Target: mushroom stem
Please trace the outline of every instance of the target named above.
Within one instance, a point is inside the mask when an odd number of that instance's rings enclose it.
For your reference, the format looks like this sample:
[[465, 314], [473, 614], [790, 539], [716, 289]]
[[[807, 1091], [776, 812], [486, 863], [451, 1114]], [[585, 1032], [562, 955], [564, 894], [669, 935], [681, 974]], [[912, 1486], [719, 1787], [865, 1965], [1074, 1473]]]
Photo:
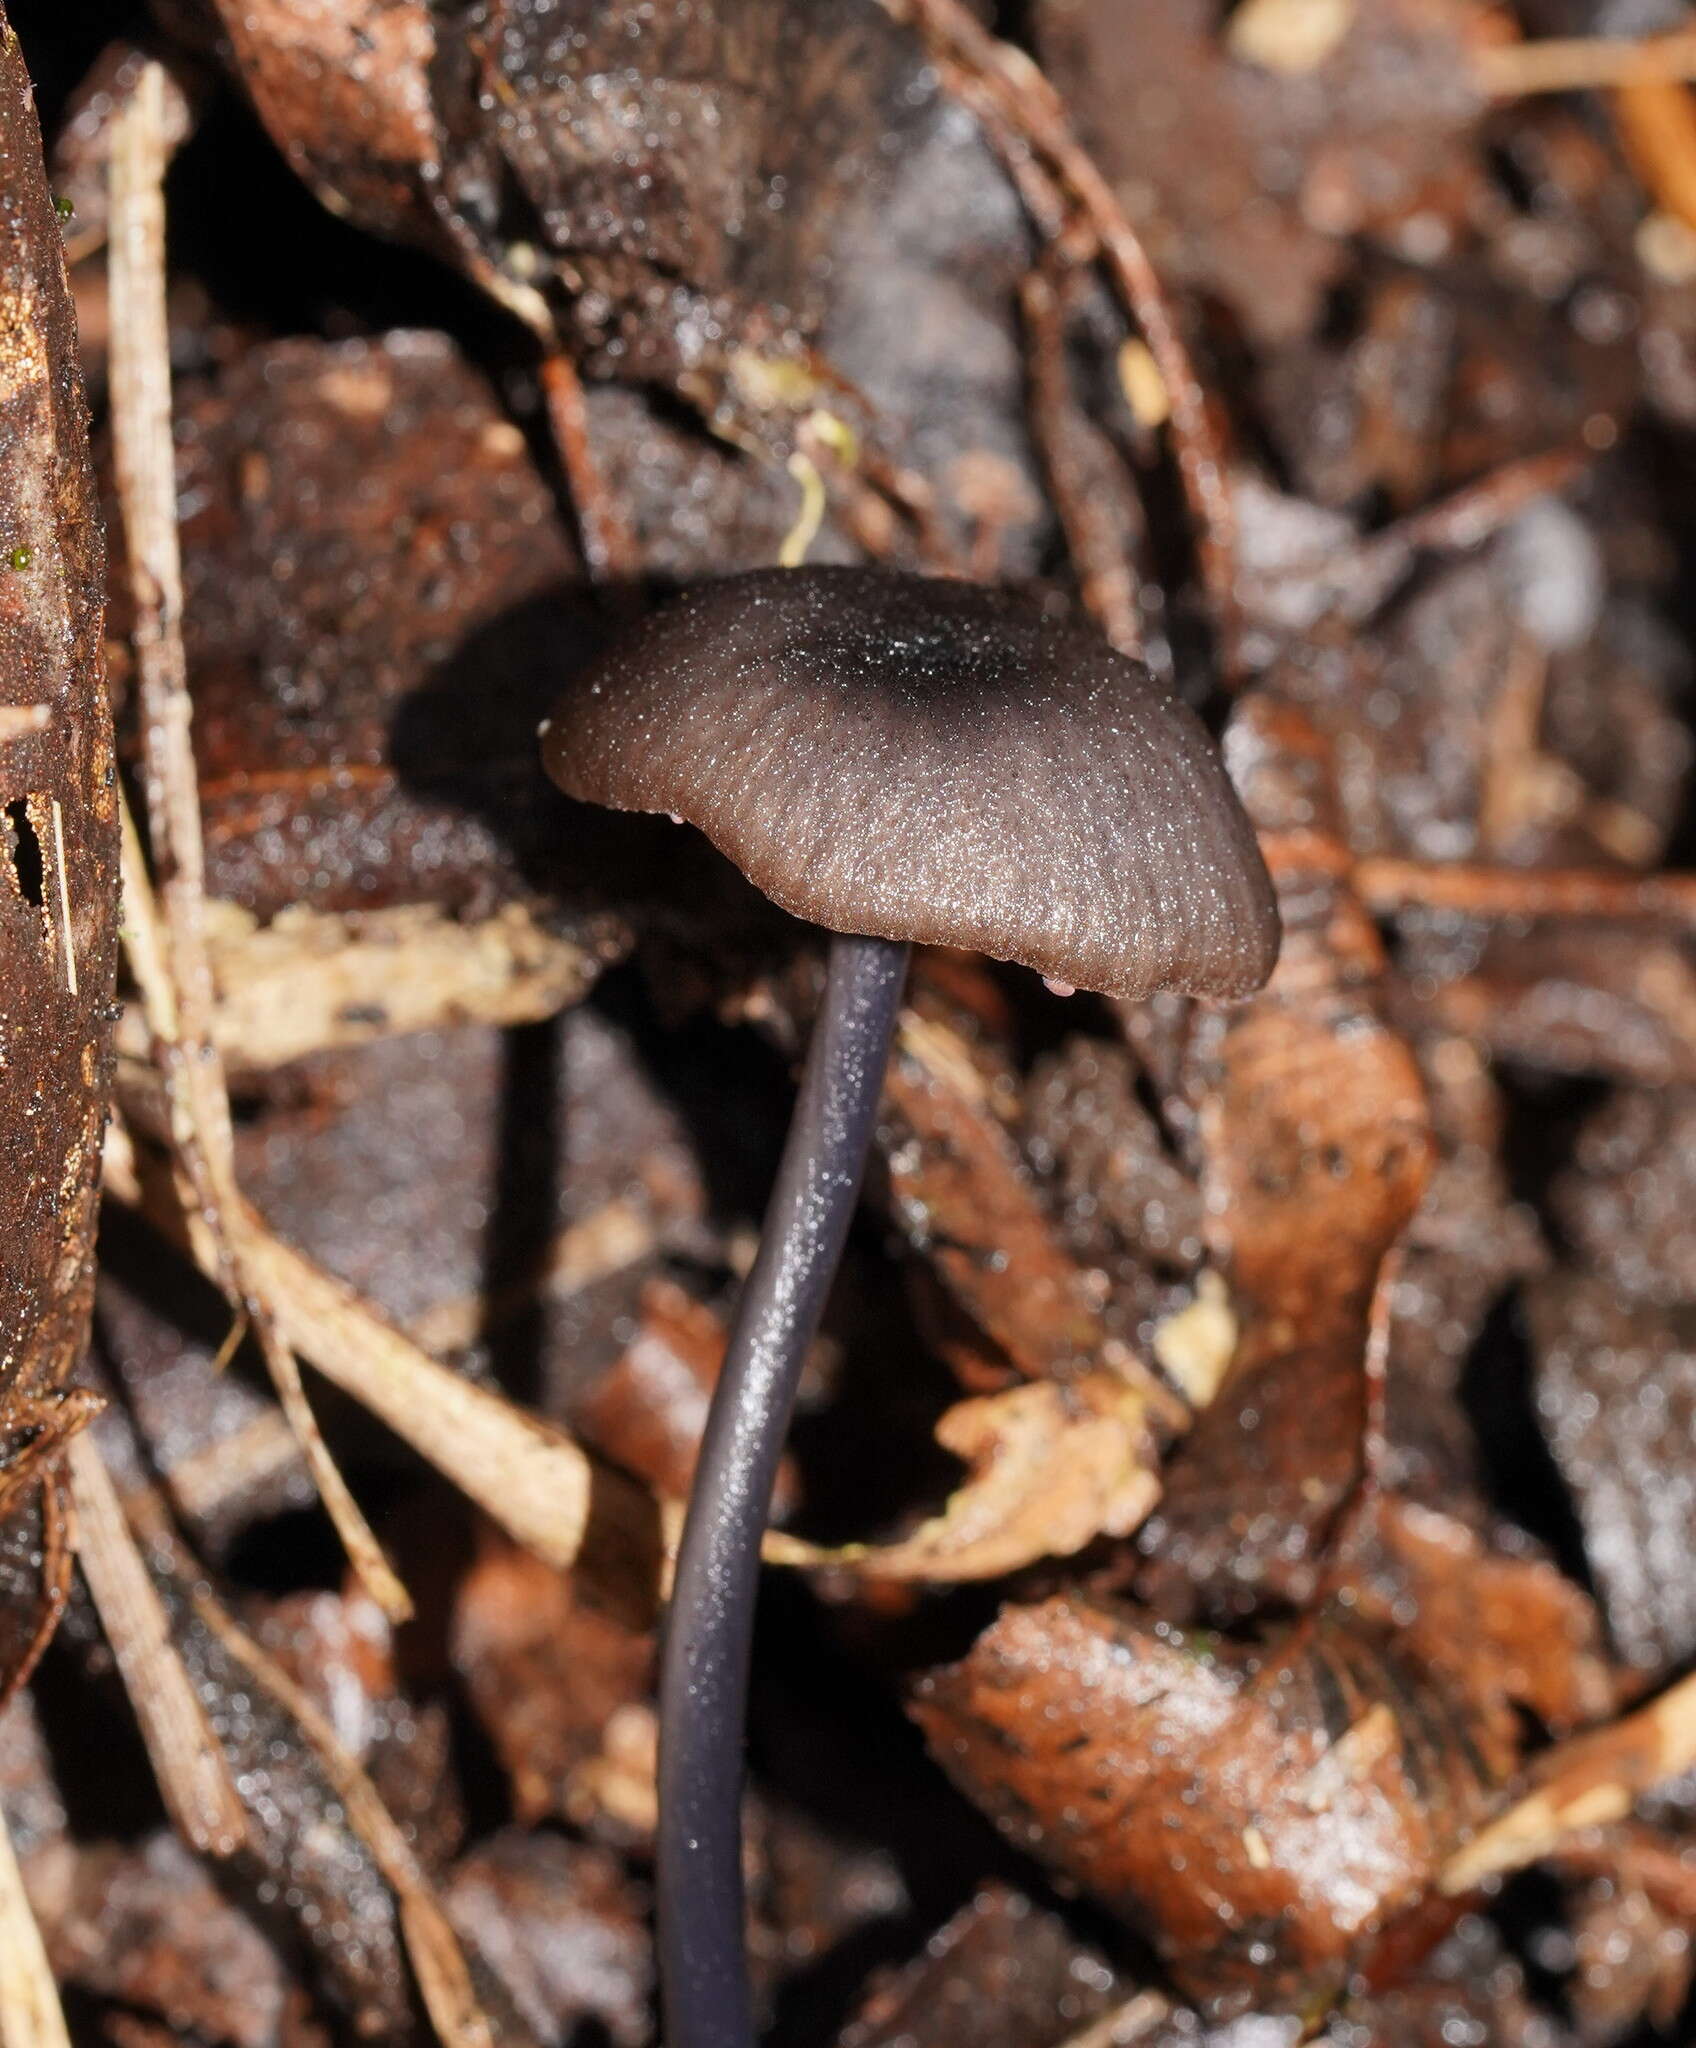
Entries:
[[910, 953], [906, 943], [837, 934], [832, 939], [826, 988], [758, 1252], [744, 1289], [704, 1435], [679, 1552], [666, 1630], [660, 1692], [658, 1879], [659, 1953], [668, 2048], [749, 2048], [755, 2034], [746, 1966], [740, 1822], [744, 1723], [760, 1553], [777, 1468], [804, 1359], [817, 1328], [856, 1204]]

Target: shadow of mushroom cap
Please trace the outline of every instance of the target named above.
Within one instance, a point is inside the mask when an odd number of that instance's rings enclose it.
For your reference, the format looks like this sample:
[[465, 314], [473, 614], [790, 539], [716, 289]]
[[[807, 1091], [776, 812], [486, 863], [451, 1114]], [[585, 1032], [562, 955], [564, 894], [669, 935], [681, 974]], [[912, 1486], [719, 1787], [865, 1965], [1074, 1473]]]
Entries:
[[571, 796], [617, 808], [675, 813], [699, 828], [777, 904], [830, 930], [974, 949], [1091, 991], [1137, 998], [1162, 988], [1215, 997], [1243, 996], [1264, 983], [1277, 957], [1277, 911], [1253, 833], [1202, 723], [1137, 663], [1006, 593], [873, 569], [763, 571], [701, 586], [640, 623], [575, 680], [543, 730], [548, 770]]

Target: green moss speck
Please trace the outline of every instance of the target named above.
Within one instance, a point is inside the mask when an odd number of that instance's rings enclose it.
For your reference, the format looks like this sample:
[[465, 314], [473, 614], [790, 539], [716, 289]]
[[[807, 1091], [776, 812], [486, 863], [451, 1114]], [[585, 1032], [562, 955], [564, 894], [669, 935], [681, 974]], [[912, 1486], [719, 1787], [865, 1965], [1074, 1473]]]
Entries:
[[33, 559], [32, 550], [25, 545], [12, 549], [7, 557], [8, 565], [15, 570], [23, 570], [29, 567]]

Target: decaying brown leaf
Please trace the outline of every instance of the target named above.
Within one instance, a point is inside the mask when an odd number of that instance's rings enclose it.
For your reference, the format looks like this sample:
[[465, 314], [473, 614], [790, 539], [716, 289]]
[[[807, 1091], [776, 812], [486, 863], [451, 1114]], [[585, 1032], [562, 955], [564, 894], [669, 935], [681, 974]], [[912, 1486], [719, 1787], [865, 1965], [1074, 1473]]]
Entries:
[[[669, 1280], [650, 1278], [642, 1288], [636, 1331], [607, 1369], [571, 1395], [568, 1406], [569, 1421], [593, 1449], [652, 1488], [662, 1500], [687, 1499], [712, 1390], [724, 1360], [727, 1334], [722, 1316]], [[786, 1459], [780, 1466], [773, 1498], [774, 1515], [780, 1518], [795, 1501], [794, 1466]]]
[[1340, 1987], [1386, 1929], [1418, 1907], [1453, 1848], [1471, 1829], [1510, 1758], [1457, 1701], [1380, 1635], [1328, 1619], [1306, 1623], [1250, 1649], [1062, 1596], [1033, 1607], [1007, 1606], [962, 1663], [927, 1676], [912, 1706], [940, 1761], [1014, 1839], [1148, 1932], [1177, 1980], [1217, 2011], [1306, 2009]]
[[[706, 1172], [677, 1107], [646, 1071], [628, 1034], [598, 1010], [582, 1009], [515, 1039], [487, 1027], [424, 1033], [305, 1060], [252, 1087], [250, 1120], [237, 1135], [243, 1185], [277, 1234], [366, 1299], [417, 1342], [444, 1357], [503, 1337], [510, 1326], [538, 1319], [545, 1408], [559, 1419], [618, 1345], [602, 1327], [610, 1307], [627, 1314], [656, 1258], [711, 1253]], [[525, 1194], [522, 1236], [489, 1271], [488, 1220], [519, 1172]]]
[[[1159, 1557], [1149, 1576], [1160, 1600], [1242, 1608], [1267, 1591], [1301, 1603], [1314, 1593], [1326, 1536], [1361, 1479], [1370, 1421], [1365, 1363], [1369, 1314], [1384, 1262], [1418, 1209], [1432, 1161], [1429, 1115], [1416, 1061], [1383, 1015], [1384, 949], [1365, 912], [1324, 861], [1296, 849], [1276, 869], [1286, 938], [1271, 986], [1247, 1005], [1204, 1021], [1196, 1056], [1205, 1199], [1215, 1254], [1227, 1277], [1242, 1330], [1227, 1380], [1173, 1464], [1152, 1542]], [[1259, 699], [1245, 706], [1234, 736], [1234, 761], [1252, 814], [1274, 831], [1295, 804], [1307, 815], [1330, 794], [1327, 750], [1300, 712]]]
[[1535, 1283], [1526, 1306], [1537, 1357], [1537, 1418], [1573, 1498], [1591, 1571], [1613, 1641], [1632, 1667], [1662, 1675], [1684, 1663], [1696, 1648], [1696, 1600], [1687, 1547], [1696, 1515], [1696, 1490], [1686, 1461], [1696, 1417], [1696, 1323], [1688, 1306], [1658, 1308], [1621, 1302], [1611, 1281], [1565, 1272]]
[[1550, 1731], [1562, 1735], [1606, 1717], [1614, 1704], [1614, 1676], [1605, 1657], [1596, 1604], [1544, 1556], [1493, 1548], [1465, 1523], [1428, 1507], [1385, 1493], [1374, 1501], [1337, 1568], [1360, 1612], [1399, 1632], [1408, 1650], [1441, 1676], [1505, 1745], [1517, 1739], [1515, 1708], [1530, 1710]]
[[[209, 1593], [201, 1588], [191, 1595], [194, 1616], [208, 1637], [267, 1702], [273, 1715], [285, 1715], [297, 1728], [297, 1746], [307, 1752], [333, 1799], [323, 1818], [342, 1835], [332, 1855], [344, 1860], [352, 1843], [367, 1851], [393, 1896], [401, 1938], [441, 2048], [494, 2048], [491, 2021], [479, 2004], [473, 1971], [406, 1834], [390, 1813], [363, 1770], [342, 1745], [329, 1721], [275, 1661], [226, 1615]], [[303, 1924], [314, 1932], [322, 1926], [322, 1914], [302, 1915]], [[327, 1887], [334, 1898], [334, 1876]]]
[[510, 1546], [490, 1539], [460, 1591], [453, 1629], [453, 1653], [511, 1779], [515, 1808], [527, 1821], [585, 1811], [577, 1795], [579, 1775], [600, 1756], [604, 1736], [610, 1738], [620, 1709], [645, 1700], [654, 1653], [652, 1639], [597, 1611], [577, 1596], [568, 1578]]
[[1115, 1974], [1101, 1957], [1078, 1948], [1060, 1918], [1000, 1884], [985, 1886], [927, 1942], [924, 1953], [874, 1989], [841, 2039], [840, 2048], [896, 2048], [900, 2043], [932, 2044], [969, 2039], [981, 2048], [1066, 2048], [1114, 2002]]
[[214, 1019], [231, 1057], [262, 1065], [328, 1044], [480, 1016], [520, 1022], [576, 1000], [629, 942], [605, 887], [584, 886], [599, 860], [533, 758], [532, 734], [561, 669], [597, 630], [579, 589], [577, 556], [520, 433], [444, 337], [416, 334], [333, 346], [293, 341], [181, 393], [177, 426], [187, 661], [195, 696], [194, 736], [206, 841], [207, 940], [218, 1003]]
[[1577, 1882], [1571, 1892], [1576, 1966], [1570, 1980], [1570, 1993], [1580, 2027], [1593, 2038], [1618, 2039], [1627, 2035], [1643, 2017], [1664, 2035], [1674, 2036], [1691, 1987], [1695, 1966], [1682, 1913], [1640, 1880], [1628, 1848], [1618, 1859], [1618, 1870]]
[[1010, 1134], [996, 1111], [994, 1077], [981, 1072], [969, 1043], [947, 1020], [920, 1012], [903, 1023], [889, 1067], [880, 1132], [896, 1218], [964, 1307], [1021, 1372], [1037, 1378], [1088, 1357], [1100, 1335], [1085, 1274], [1055, 1244]]
[[1551, 1190], [1556, 1219], [1575, 1255], [1625, 1300], [1669, 1308], [1696, 1297], [1696, 1095], [1689, 1090], [1620, 1088], [1579, 1128], [1571, 1159]]
[[1533, 2048], [1569, 2037], [1552, 2031], [1547, 2011], [1535, 2000], [1525, 1973], [1488, 1919], [1468, 1915], [1419, 1968], [1394, 1988], [1351, 2000], [1330, 2031], [1354, 2048], [1451, 2048], [1457, 2038], [1475, 2038], [1510, 2048]]
[[[1110, 0], [1081, 5], [1049, 0], [1036, 11], [1039, 49], [1161, 266], [1171, 275], [1224, 293], [1240, 317], [1267, 339], [1304, 332], [1341, 259], [1336, 209], [1350, 209], [1347, 228], [1390, 234], [1398, 217], [1430, 202], [1443, 183], [1476, 174], [1457, 145], [1474, 117], [1476, 91], [1464, 60], [1462, 9], [1408, 4], [1332, 11], [1329, 44], [1311, 65], [1276, 67], [1244, 61], [1241, 42], [1219, 37], [1215, 18], [1193, 0], [1162, 0], [1142, 11], [1139, 38], [1127, 38]], [[1152, 61], [1188, 110], [1188, 121], [1171, 122], [1136, 90], [1138, 78]]]
[[1467, 1420], [1463, 1396], [1470, 1361], [1513, 1286], [1545, 1270], [1551, 1254], [1530, 1207], [1514, 1200], [1502, 1156], [1508, 1110], [1506, 1093], [1476, 1045], [1438, 1034], [1414, 1042], [1432, 1118], [1437, 1157], [1427, 1192], [1402, 1241], [1389, 1301], [1382, 1476], [1385, 1485], [1443, 1515], [1481, 1516], [1482, 1477], [1478, 1441]]
[[1143, 1523], [1159, 1496], [1155, 1444], [1144, 1394], [1108, 1370], [1098, 1370], [1066, 1381], [1016, 1387], [956, 1404], [937, 1422], [936, 1441], [971, 1467], [971, 1475], [937, 1515], [897, 1542], [821, 1547], [772, 1531], [765, 1546], [768, 1560], [802, 1566], [843, 1566], [869, 1578], [945, 1583], [999, 1577], [1045, 1556], [1068, 1557], [1101, 1535], [1126, 1536]]
[[1494, 928], [1487, 933], [1443, 931], [1425, 948], [1417, 1003], [1408, 1004], [1408, 1014], [1482, 1043], [1498, 1058], [1553, 1073], [1592, 1074], [1656, 1087], [1685, 1086], [1696, 1080], [1696, 972], [1689, 943], [1662, 933], [1575, 922], [1534, 926], [1528, 933]]
[[506, 1985], [516, 2009], [540, 2043], [566, 2037], [573, 2028], [598, 2024], [616, 2048], [642, 2048], [650, 2039], [648, 1996], [651, 1971], [642, 1894], [623, 1875], [614, 1859], [548, 1832], [508, 1829], [457, 1863], [444, 1889], [444, 1903], [456, 1925]]
[[[293, 164], [334, 208], [441, 251], [546, 338], [558, 334], [605, 373], [672, 383], [732, 434], [752, 437], [834, 398], [833, 379], [808, 358], [830, 243], [875, 188], [880, 158], [907, 109], [901, 89], [916, 69], [915, 54], [879, 12], [831, 1], [796, 12], [767, 0], [729, 0], [673, 21], [617, 0], [562, 44], [556, 29], [517, 5], [435, 11], [417, 1], [308, 9], [199, 0], [184, 12], [214, 27], [264, 121]], [[764, 209], [774, 216], [772, 233], [750, 236], [737, 230]], [[642, 138], [636, 149], [609, 146], [620, 133]], [[489, 196], [505, 188], [510, 205], [492, 212]]]
[[1645, 1794], [1690, 1770], [1696, 1762], [1696, 1681], [1686, 1678], [1623, 1720], [1570, 1740], [1539, 1759], [1533, 1773], [1533, 1788], [1453, 1855], [1442, 1872], [1443, 1889], [1454, 1895], [1468, 1890], [1490, 1875], [1516, 1868], [1554, 1851], [1566, 1838], [1623, 1819]]
[[[189, 2029], [237, 2048], [269, 2048], [285, 2029], [290, 1986], [282, 1953], [173, 1833], [162, 1830], [133, 1846], [109, 1842], [76, 1859], [67, 1897], [57, 1900], [50, 1946], [60, 1974], [79, 1994], [111, 1997], [181, 2033]], [[125, 1930], [122, 1942], [108, 1941], [105, 1930], [116, 1923]]]

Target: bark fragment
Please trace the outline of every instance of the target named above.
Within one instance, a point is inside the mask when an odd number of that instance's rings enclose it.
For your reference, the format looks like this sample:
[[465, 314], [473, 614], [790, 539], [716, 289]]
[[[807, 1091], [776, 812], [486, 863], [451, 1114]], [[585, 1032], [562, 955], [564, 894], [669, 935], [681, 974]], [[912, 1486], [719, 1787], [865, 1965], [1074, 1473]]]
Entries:
[[52, 1453], [88, 1412], [67, 1406], [66, 1384], [86, 1344], [94, 1283], [93, 1238], [101, 1127], [109, 1084], [109, 1015], [116, 963], [117, 823], [103, 661], [104, 550], [87, 449], [86, 412], [58, 217], [48, 191], [31, 88], [15, 32], [0, 18], [0, 184], [8, 198], [0, 222], [0, 704], [23, 714], [0, 741], [0, 1169], [6, 1190], [0, 1287], [0, 1511], [10, 1517], [2, 1541], [17, 1569], [0, 1584], [0, 1697], [12, 1689], [33, 1660], [64, 1591], [69, 1554], [58, 1532], [62, 1506]]

